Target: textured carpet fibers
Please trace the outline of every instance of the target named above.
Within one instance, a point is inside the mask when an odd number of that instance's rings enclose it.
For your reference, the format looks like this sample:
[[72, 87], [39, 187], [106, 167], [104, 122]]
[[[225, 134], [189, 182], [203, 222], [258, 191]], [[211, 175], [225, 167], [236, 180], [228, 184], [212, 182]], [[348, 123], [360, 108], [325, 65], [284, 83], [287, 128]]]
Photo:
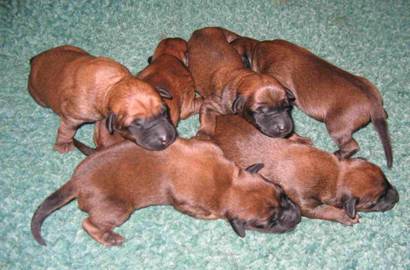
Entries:
[[[275, 0], [205, 1], [182, 0], [164, 1], [15, 1], [0, 0], [0, 61], [1, 67], [0, 86], [0, 143], [1, 147], [0, 194], [0, 269], [410, 269], [409, 220], [409, 193], [410, 91], [409, 86], [410, 2], [406, 0], [386, 1], [330, 1], [326, 0], [282, 1]], [[127, 222], [116, 230], [128, 239], [120, 248], [105, 248], [94, 241], [82, 230], [81, 223], [86, 215], [77, 208], [77, 203], [73, 202], [49, 217], [43, 225], [43, 234], [49, 246], [41, 247], [32, 238], [29, 227], [32, 214], [42, 200], [67, 180], [83, 156], [75, 151], [62, 156], [52, 150], [59, 118], [49, 110], [42, 108], [33, 101], [26, 89], [30, 58], [43, 50], [63, 44], [72, 44], [83, 48], [93, 54], [110, 56], [127, 66], [134, 73], [142, 69], [157, 43], [163, 38], [178, 36], [188, 39], [193, 30], [210, 25], [220, 25], [239, 33], [261, 39], [283, 38], [301, 45], [345, 69], [369, 78], [381, 91], [389, 117], [388, 121], [393, 141], [395, 162], [392, 170], [387, 170], [381, 144], [371, 124], [354, 135], [362, 147], [359, 155], [367, 158], [381, 166], [400, 193], [400, 202], [393, 210], [385, 213], [362, 213], [361, 223], [353, 227], [347, 227], [334, 223], [304, 218], [295, 231], [286, 234], [272, 235], [249, 232], [245, 239], [238, 238], [225, 221], [202, 221], [185, 216], [168, 207], [153, 207], [135, 212]], [[312, 138], [318, 147], [331, 151], [336, 150], [323, 125], [294, 110], [297, 132]], [[186, 138], [194, 134], [198, 126], [198, 118], [194, 117], [182, 123], [178, 130]], [[91, 143], [92, 126], [86, 126], [79, 133], [79, 138]]]

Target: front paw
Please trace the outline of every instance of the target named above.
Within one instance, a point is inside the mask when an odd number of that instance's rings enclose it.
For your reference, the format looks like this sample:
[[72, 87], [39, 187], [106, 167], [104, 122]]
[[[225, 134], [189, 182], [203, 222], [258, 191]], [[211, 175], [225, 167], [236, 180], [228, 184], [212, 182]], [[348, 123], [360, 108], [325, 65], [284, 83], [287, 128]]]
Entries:
[[349, 216], [345, 214], [345, 216], [344, 214], [341, 218], [340, 217], [337, 221], [343, 224], [343, 225], [350, 226], [354, 226], [352, 225], [356, 224], [360, 223], [360, 216], [357, 214], [353, 219], [349, 217]]
[[62, 154], [72, 151], [74, 148], [74, 146], [73, 142], [68, 142], [70, 143], [56, 143], [53, 148], [57, 151]]

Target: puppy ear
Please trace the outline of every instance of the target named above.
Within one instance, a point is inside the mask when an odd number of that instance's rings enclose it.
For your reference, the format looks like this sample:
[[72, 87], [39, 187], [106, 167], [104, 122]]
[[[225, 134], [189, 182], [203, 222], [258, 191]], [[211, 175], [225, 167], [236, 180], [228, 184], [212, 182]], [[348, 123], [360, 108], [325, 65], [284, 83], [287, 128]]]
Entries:
[[264, 164], [262, 163], [256, 163], [252, 165], [251, 165], [245, 169], [248, 172], [252, 173], [256, 173], [260, 171], [264, 166]]
[[235, 114], [242, 111], [244, 107], [246, 100], [244, 96], [238, 95], [234, 101], [232, 105], [232, 112]]
[[155, 87], [156, 89], [159, 93], [161, 97], [167, 99], [171, 99], [173, 98], [169, 91], [165, 88], [158, 86]]
[[151, 64], [152, 62], [152, 56], [149, 56], [147, 59], [148, 64]]
[[293, 103], [294, 102], [296, 98], [292, 91], [287, 88], [285, 88], [286, 92], [286, 95], [289, 101], [289, 102]]
[[347, 198], [343, 203], [343, 207], [346, 213], [349, 217], [353, 219], [356, 215], [356, 208], [357, 198], [353, 197], [349, 197], [351, 198]]
[[110, 112], [106, 121], [106, 126], [110, 134], [113, 134], [116, 120], [116, 119], [117, 118], [115, 114], [116, 113]]
[[245, 237], [246, 234], [244, 226], [244, 222], [242, 222], [239, 220], [235, 218], [236, 219], [230, 219], [228, 220], [232, 227], [232, 228], [238, 236], [242, 238]]

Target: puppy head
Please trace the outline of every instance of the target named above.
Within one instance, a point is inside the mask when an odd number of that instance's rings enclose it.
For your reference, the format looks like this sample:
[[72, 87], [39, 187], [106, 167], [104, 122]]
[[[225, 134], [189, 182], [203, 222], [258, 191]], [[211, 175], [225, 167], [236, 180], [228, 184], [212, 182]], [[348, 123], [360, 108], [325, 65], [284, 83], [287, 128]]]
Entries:
[[255, 74], [246, 77], [239, 85], [239, 94], [234, 101], [232, 107], [232, 111], [235, 113], [241, 114], [251, 123], [264, 134], [270, 137], [285, 137], [292, 133], [293, 129], [293, 121], [291, 117], [291, 104], [294, 98], [290, 91], [286, 90], [282, 85], [273, 78], [265, 75]]
[[152, 56], [148, 58], [148, 62], [149, 64], [161, 55], [170, 55], [175, 57], [182, 62], [187, 66], [187, 42], [184, 40], [180, 38], [167, 38], [165, 39], [164, 39], [159, 43]]
[[299, 223], [301, 218], [300, 209], [290, 200], [279, 186], [271, 183], [258, 174], [256, 172], [264, 166], [260, 164], [256, 164], [245, 170], [239, 170], [238, 174], [234, 180], [231, 188], [226, 197], [228, 201], [227, 203], [226, 216], [233, 229], [240, 237], [245, 237], [245, 230], [254, 230], [267, 233], [280, 233], [288, 231], [292, 229]]
[[377, 166], [363, 159], [357, 158], [358, 159], [347, 160], [344, 162], [348, 163], [347, 171], [343, 174], [342, 184], [343, 190], [341, 193], [341, 202], [348, 215], [353, 218], [356, 214], [356, 211], [362, 211], [366, 212], [373, 211], [386, 211], [392, 209], [399, 200], [399, 195], [395, 187], [390, 184], [381, 169]]
[[149, 150], [160, 150], [164, 149], [172, 143], [176, 137], [176, 128], [171, 124], [167, 107], [162, 101], [161, 96], [165, 98], [171, 98], [168, 92], [163, 89], [156, 90], [150, 85], [135, 78], [130, 78], [119, 82], [110, 90], [109, 111], [107, 122], [107, 127], [111, 134], [115, 130], [124, 137]]

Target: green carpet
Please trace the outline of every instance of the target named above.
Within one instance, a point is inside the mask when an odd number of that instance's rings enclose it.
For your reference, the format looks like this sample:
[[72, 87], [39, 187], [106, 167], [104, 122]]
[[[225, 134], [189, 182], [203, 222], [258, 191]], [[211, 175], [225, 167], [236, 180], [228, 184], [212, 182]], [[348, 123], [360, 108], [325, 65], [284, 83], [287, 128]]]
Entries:
[[[0, 269], [301, 269], [410, 269], [410, 215], [409, 210], [410, 152], [410, 0], [381, 1], [336, 1], [320, 0], [288, 1], [270, 0], [210, 1], [177, 0], [169, 1], [36, 1], [0, 0], [0, 143], [1, 147], [0, 192]], [[380, 88], [389, 116], [389, 124], [394, 147], [394, 168], [387, 171], [381, 143], [371, 125], [357, 133], [356, 137], [362, 149], [359, 154], [382, 166], [391, 182], [400, 192], [400, 202], [393, 210], [385, 213], [362, 213], [361, 223], [353, 227], [345, 227], [339, 224], [304, 218], [294, 232], [280, 235], [271, 235], [249, 232], [245, 239], [238, 238], [226, 222], [196, 220], [175, 211], [170, 207], [153, 207], [137, 211], [118, 231], [128, 239], [120, 248], [104, 248], [89, 237], [80, 227], [85, 214], [72, 203], [58, 211], [44, 222], [43, 235], [49, 246], [41, 247], [32, 238], [29, 225], [32, 214], [41, 201], [69, 178], [73, 170], [84, 157], [76, 151], [62, 156], [52, 150], [58, 123], [58, 116], [36, 104], [26, 90], [30, 58], [43, 50], [63, 44], [74, 44], [94, 54], [111, 56], [128, 67], [134, 73], [142, 69], [157, 43], [163, 38], [177, 36], [188, 39], [192, 30], [209, 25], [219, 25], [240, 33], [260, 39], [282, 38], [299, 44], [345, 69], [367, 77]], [[297, 132], [312, 138], [318, 147], [331, 151], [336, 150], [323, 125], [294, 110]], [[193, 135], [198, 125], [198, 117], [182, 122], [179, 128], [180, 134], [187, 137]], [[91, 126], [81, 129], [79, 138], [91, 143]]]

